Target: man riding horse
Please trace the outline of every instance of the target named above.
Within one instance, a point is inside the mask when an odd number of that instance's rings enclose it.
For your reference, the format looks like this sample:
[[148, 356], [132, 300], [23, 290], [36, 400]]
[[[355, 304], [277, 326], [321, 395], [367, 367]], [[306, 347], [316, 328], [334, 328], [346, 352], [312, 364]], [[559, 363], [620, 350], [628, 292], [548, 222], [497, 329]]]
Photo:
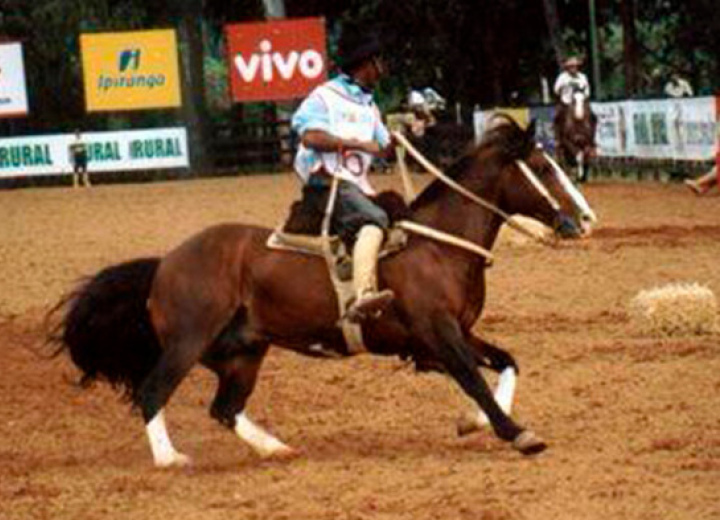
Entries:
[[391, 138], [373, 98], [372, 90], [384, 72], [379, 38], [374, 34], [346, 28], [339, 42], [341, 74], [316, 88], [303, 102], [292, 117], [292, 129], [298, 133], [301, 142], [295, 160], [295, 170], [306, 185], [304, 192], [305, 199], [315, 201], [315, 211], [323, 212], [333, 177], [340, 179], [331, 224], [331, 231], [338, 234], [353, 249], [353, 280], [356, 296], [345, 316], [353, 321], [359, 321], [365, 317], [379, 313], [393, 301], [393, 293], [389, 290], [378, 291], [376, 272], [378, 254], [389, 224], [389, 218], [385, 211], [372, 200], [375, 193], [368, 180], [368, 172], [374, 157], [383, 156], [390, 148]]
[[558, 156], [571, 163], [578, 161], [578, 158], [592, 157], [596, 154], [595, 134], [597, 123], [597, 119], [590, 109], [589, 101], [590, 95], [590, 86], [586, 75], [579, 70], [581, 63], [578, 57], [569, 57], [563, 64], [564, 70], [557, 78], [553, 90], [557, 98], [556, 112], [554, 122], [554, 126], [558, 152]]

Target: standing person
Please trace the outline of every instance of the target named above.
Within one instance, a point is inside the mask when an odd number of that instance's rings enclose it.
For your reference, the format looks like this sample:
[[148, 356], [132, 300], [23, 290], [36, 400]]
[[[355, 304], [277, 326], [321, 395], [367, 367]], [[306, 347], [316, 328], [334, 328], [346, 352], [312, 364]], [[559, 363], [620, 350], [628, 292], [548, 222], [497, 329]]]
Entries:
[[75, 140], [69, 146], [69, 152], [70, 158], [73, 168], [73, 186], [77, 188], [81, 179], [85, 187], [91, 187], [87, 166], [88, 160], [87, 146], [82, 139], [81, 132], [78, 128], [75, 132]]
[[675, 98], [688, 97], [693, 97], [693, 90], [689, 82], [682, 77], [678, 72], [673, 72], [670, 77], [664, 88], [664, 91], [667, 96]]
[[341, 74], [316, 88], [302, 103], [292, 118], [292, 128], [299, 135], [300, 143], [294, 165], [297, 173], [310, 191], [304, 190], [306, 198], [313, 197], [317, 211], [324, 211], [325, 199], [334, 176], [340, 180], [331, 226], [353, 250], [353, 280], [356, 296], [346, 313], [348, 319], [358, 321], [384, 310], [392, 301], [394, 296], [391, 290], [377, 291], [377, 257], [389, 223], [388, 214], [373, 201], [375, 192], [369, 182], [368, 171], [374, 157], [383, 156], [390, 148], [391, 138], [371, 93], [385, 71], [379, 38], [365, 28], [356, 30], [349, 27], [342, 32], [338, 47], [341, 64]]

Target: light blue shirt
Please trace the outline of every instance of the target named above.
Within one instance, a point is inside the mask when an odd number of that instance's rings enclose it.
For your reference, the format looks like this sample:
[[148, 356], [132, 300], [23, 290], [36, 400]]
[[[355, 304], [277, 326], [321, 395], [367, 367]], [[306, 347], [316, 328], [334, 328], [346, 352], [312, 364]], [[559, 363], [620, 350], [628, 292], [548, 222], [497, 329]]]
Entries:
[[[332, 135], [363, 140], [373, 139], [384, 149], [390, 144], [390, 135], [382, 120], [371, 93], [366, 92], [346, 75], [341, 75], [318, 87], [304, 100], [292, 118], [291, 127], [301, 137], [307, 130], [320, 130]], [[371, 157], [363, 158], [362, 171], [350, 171], [346, 168], [347, 158], [333, 152], [319, 152], [301, 144], [295, 159], [295, 169], [304, 181], [308, 180], [310, 174], [325, 166], [326, 170], [360, 186], [366, 192], [372, 191], [367, 182], [367, 171]]]

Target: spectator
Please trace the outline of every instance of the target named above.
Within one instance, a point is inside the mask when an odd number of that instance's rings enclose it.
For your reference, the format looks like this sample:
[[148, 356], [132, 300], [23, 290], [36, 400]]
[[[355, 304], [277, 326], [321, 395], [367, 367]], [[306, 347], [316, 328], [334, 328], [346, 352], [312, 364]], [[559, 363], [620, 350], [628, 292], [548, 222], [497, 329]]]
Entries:
[[75, 140], [69, 146], [69, 150], [70, 160], [73, 167], [73, 186], [77, 188], [81, 180], [85, 187], [90, 187], [91, 185], [87, 168], [88, 159], [87, 146], [82, 139], [81, 132], [78, 128], [75, 132]]
[[686, 97], [693, 97], [693, 90], [689, 82], [682, 77], [679, 73], [676, 72], [671, 74], [670, 79], [666, 84], [664, 88], [664, 91], [667, 96], [675, 98]]
[[686, 179], [684, 182], [687, 187], [693, 191], [696, 195], [700, 196], [705, 194], [713, 188], [713, 187], [718, 185], [717, 164], [706, 173], [696, 179]]

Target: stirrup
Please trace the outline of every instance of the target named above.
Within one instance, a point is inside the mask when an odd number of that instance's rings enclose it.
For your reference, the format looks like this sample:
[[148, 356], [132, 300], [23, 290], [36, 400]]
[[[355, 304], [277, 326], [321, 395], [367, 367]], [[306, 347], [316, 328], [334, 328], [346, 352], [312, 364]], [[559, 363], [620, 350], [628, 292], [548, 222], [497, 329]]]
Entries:
[[346, 312], [344, 317], [353, 323], [357, 323], [371, 317], [377, 317], [391, 304], [394, 299], [394, 293], [389, 288], [381, 291], [368, 292], [360, 298], [353, 301]]

